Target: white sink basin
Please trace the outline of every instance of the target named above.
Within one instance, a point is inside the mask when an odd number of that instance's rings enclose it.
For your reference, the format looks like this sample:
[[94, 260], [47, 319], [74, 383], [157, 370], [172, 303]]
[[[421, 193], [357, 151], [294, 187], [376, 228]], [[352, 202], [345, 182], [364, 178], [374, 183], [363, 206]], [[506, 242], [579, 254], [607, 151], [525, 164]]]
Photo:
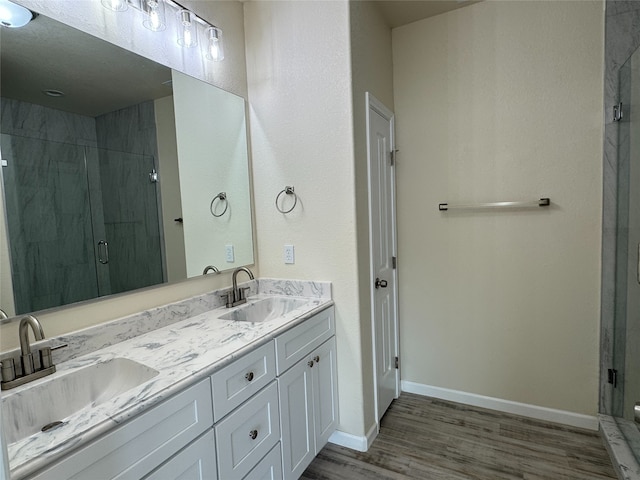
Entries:
[[136, 362], [123, 358], [116, 358], [108, 361], [88, 366], [62, 375], [45, 378], [31, 387], [28, 385], [4, 396], [0, 405], [2, 409], [3, 427], [7, 443], [13, 443], [41, 431], [45, 427], [56, 422], [64, 422], [67, 417], [87, 407], [92, 407], [107, 401], [126, 391], [144, 383], [157, 375], [158, 371]]
[[221, 316], [221, 319], [238, 321], [253, 322], [264, 322], [276, 319], [308, 303], [308, 300], [284, 297], [272, 297], [259, 300], [255, 302], [240, 307]]

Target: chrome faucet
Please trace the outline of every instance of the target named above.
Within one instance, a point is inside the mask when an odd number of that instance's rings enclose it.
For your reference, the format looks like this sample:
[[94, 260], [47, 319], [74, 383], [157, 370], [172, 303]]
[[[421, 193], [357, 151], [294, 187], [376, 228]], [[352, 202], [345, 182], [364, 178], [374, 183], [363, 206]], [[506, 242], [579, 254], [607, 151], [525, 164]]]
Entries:
[[212, 265], [208, 265], [210, 266], [206, 266], [203, 271], [203, 275], [206, 275], [211, 271], [217, 274], [221, 273], [220, 272], [218, 268]]
[[233, 271], [232, 278], [232, 290], [227, 294], [222, 297], [226, 297], [226, 303], [227, 309], [247, 302], [245, 291], [251, 287], [245, 287], [239, 288], [237, 284], [237, 274], [243, 271], [248, 274], [249, 278], [253, 281], [254, 276], [250, 269], [246, 267], [239, 267]]
[[29, 340], [29, 335], [28, 328], [31, 327], [36, 341], [45, 339], [43, 329], [39, 321], [32, 315], [26, 315], [20, 320], [19, 329], [19, 336], [21, 352], [21, 356], [23, 371], [23, 375], [28, 375], [34, 373], [34, 368], [33, 357]]
[[0, 309], [0, 320], [2, 319], [6, 319], [10, 318], [8, 316], [4, 310]]
[[52, 361], [51, 351], [67, 346], [67, 344], [63, 344], [52, 347], [48, 346], [42, 347], [39, 351], [39, 355], [40, 363], [38, 369], [34, 363], [29, 336], [29, 327], [32, 331], [36, 341], [44, 340], [45, 336], [41, 325], [37, 318], [32, 315], [27, 315], [21, 318], [19, 326], [19, 337], [21, 354], [19, 359], [22, 367], [22, 375], [16, 369], [16, 359], [12, 358], [4, 358], [0, 364], [0, 385], [2, 390], [10, 389], [54, 373], [56, 369]]

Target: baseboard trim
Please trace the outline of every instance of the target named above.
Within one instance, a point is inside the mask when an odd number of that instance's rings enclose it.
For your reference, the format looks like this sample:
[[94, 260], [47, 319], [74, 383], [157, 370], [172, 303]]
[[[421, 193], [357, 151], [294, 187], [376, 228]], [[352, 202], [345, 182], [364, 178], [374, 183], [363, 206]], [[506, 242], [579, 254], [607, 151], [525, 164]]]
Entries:
[[598, 417], [517, 402], [433, 386], [402, 380], [400, 389], [405, 392], [451, 401], [473, 406], [495, 410], [541, 420], [553, 422], [575, 427], [598, 431]]
[[369, 448], [374, 440], [377, 436], [378, 432], [377, 424], [373, 424], [365, 436], [359, 436], [336, 430], [330, 437], [328, 441], [331, 443], [361, 452], [366, 452]]

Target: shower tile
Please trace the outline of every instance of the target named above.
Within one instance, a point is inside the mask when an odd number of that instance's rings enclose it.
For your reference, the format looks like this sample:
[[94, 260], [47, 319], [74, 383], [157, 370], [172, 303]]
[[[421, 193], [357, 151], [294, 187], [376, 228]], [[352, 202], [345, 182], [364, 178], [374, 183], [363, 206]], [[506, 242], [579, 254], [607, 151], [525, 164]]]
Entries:
[[606, 16], [626, 15], [636, 10], [640, 10], [640, 3], [635, 0], [617, 0], [613, 1], [609, 0], [606, 5]]

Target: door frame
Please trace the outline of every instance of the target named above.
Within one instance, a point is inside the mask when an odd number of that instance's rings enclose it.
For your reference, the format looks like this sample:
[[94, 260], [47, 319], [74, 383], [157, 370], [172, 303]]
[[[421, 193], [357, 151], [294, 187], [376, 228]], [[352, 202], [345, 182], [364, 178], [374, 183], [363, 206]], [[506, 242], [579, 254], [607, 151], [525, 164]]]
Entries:
[[[371, 315], [373, 375], [375, 413], [375, 420], [378, 433], [380, 428], [380, 421], [378, 399], [377, 359], [376, 338], [376, 327], [374, 290], [375, 275], [373, 261], [372, 201], [371, 190], [371, 157], [370, 144], [371, 112], [376, 112], [388, 121], [390, 126], [390, 142], [391, 152], [395, 152], [395, 114], [369, 92], [366, 92], [366, 115], [367, 167], [368, 197], [369, 263]], [[393, 278], [394, 314], [395, 356], [399, 358], [400, 354], [399, 337], [398, 292], [398, 270], [397, 265], [393, 272]], [[391, 202], [392, 218], [392, 237], [394, 254], [397, 259], [397, 226], [396, 197], [396, 162], [391, 170], [392, 184]], [[400, 365], [396, 370], [396, 386], [395, 399], [400, 395]]]

